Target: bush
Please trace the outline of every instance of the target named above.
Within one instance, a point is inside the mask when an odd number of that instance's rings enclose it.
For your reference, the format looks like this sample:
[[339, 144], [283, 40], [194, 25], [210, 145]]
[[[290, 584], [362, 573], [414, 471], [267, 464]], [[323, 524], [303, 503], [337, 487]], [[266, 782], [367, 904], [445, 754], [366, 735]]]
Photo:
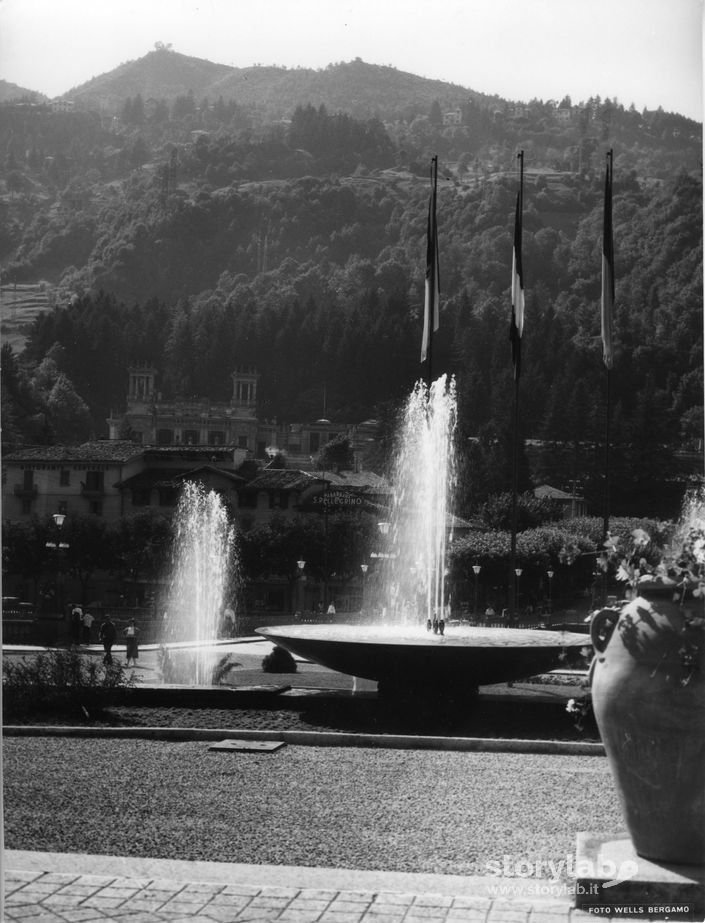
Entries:
[[110, 665], [106, 665], [92, 657], [86, 657], [74, 649], [43, 652], [30, 659], [5, 658], [3, 662], [3, 706], [4, 718], [25, 716], [33, 713], [74, 711], [80, 709], [86, 718], [101, 711], [115, 700], [115, 690], [129, 688], [133, 681], [127, 674], [122, 664], [117, 661]]
[[263, 672], [268, 673], [293, 673], [297, 672], [297, 665], [293, 656], [286, 650], [276, 645], [271, 652], [263, 658], [262, 665]]

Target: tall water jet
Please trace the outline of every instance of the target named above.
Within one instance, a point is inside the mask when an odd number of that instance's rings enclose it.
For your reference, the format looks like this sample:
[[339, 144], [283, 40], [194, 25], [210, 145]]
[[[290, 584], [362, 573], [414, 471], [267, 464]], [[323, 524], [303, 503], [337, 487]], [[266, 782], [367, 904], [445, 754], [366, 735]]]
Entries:
[[456, 484], [456, 458], [454, 445], [457, 411], [455, 380], [442, 375], [428, 387], [420, 380], [406, 402], [401, 421], [393, 473], [393, 501], [387, 539], [387, 551], [383, 553], [378, 585], [388, 622], [438, 627], [449, 601], [446, 585], [446, 553], [449, 536], [450, 513]]
[[224, 607], [232, 590], [233, 574], [235, 567], [235, 534], [220, 496], [214, 491], [207, 492], [199, 483], [185, 483], [177, 508], [174, 520], [175, 528], [171, 575], [168, 592], [164, 605], [162, 640], [188, 642], [194, 646], [194, 663], [192, 681], [197, 684], [209, 683], [212, 664], [207, 645], [217, 639]]

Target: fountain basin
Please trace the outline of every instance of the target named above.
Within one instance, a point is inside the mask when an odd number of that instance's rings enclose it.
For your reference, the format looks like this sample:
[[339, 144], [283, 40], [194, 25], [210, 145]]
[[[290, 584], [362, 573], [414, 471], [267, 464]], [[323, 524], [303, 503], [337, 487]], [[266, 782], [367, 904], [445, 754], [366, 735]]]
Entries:
[[444, 635], [434, 635], [417, 628], [341, 625], [289, 625], [257, 628], [257, 633], [294, 654], [339, 672], [377, 681], [381, 690], [473, 690], [480, 686], [518, 680], [558, 667], [565, 649], [577, 650], [590, 646], [584, 634], [533, 629], [470, 627], [447, 627]]

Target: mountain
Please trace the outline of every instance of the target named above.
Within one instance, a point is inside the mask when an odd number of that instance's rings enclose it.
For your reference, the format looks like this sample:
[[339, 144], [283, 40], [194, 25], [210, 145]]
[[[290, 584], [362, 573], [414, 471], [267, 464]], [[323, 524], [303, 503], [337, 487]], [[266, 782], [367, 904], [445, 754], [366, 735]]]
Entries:
[[127, 98], [141, 95], [143, 99], [164, 99], [170, 102], [179, 96], [191, 93], [199, 100], [208, 95], [211, 87], [232, 72], [233, 68], [180, 54], [161, 47], [137, 60], [124, 63], [113, 70], [68, 91], [63, 98], [71, 98], [79, 107], [118, 112]]
[[13, 83], [0, 79], [0, 103], [15, 101], [21, 101], [44, 102], [47, 98], [42, 94], [27, 88], [21, 87]]
[[211, 87], [210, 97], [234, 98], [240, 105], [266, 105], [272, 115], [283, 117], [292, 113], [297, 105], [310, 104], [316, 107], [323, 105], [330, 111], [344, 111], [359, 119], [375, 117], [387, 120], [427, 111], [436, 100], [446, 109], [472, 100], [487, 100], [491, 98], [457, 85], [421, 77], [386, 66], [368, 64], [357, 58], [351, 62], [332, 64], [323, 70], [253, 67], [234, 70]]
[[237, 68], [183, 55], [167, 48], [158, 48], [138, 60], [125, 63], [115, 69], [69, 91], [63, 97], [72, 99], [79, 107], [118, 111], [126, 99], [140, 94], [144, 100], [151, 98], [172, 103], [177, 97], [192, 94], [198, 104], [202, 99], [234, 101], [243, 106], [263, 107], [269, 119], [288, 117], [299, 104], [325, 105], [331, 111], [345, 111], [358, 118], [400, 118], [411, 112], [426, 111], [435, 100], [448, 107], [472, 100], [489, 100], [493, 98], [456, 85], [424, 78], [386, 66], [370, 65], [357, 58], [353, 62], [333, 64], [322, 70], [268, 66]]

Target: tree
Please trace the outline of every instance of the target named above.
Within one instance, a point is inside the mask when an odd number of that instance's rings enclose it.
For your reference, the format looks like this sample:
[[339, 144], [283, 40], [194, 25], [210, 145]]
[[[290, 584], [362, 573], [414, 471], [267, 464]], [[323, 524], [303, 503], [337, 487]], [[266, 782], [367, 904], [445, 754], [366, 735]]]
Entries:
[[46, 406], [50, 426], [54, 434], [56, 441], [68, 444], [78, 443], [84, 441], [89, 437], [91, 430], [91, 418], [89, 408], [76, 392], [68, 378], [60, 373], [47, 398]]
[[352, 470], [354, 467], [354, 455], [351, 444], [350, 439], [344, 436], [338, 436], [324, 445], [320, 452], [316, 462], [317, 470], [338, 472], [346, 470]]
[[443, 123], [443, 115], [440, 104], [438, 100], [434, 100], [430, 108], [428, 118], [430, 124], [436, 128], [442, 127]]

